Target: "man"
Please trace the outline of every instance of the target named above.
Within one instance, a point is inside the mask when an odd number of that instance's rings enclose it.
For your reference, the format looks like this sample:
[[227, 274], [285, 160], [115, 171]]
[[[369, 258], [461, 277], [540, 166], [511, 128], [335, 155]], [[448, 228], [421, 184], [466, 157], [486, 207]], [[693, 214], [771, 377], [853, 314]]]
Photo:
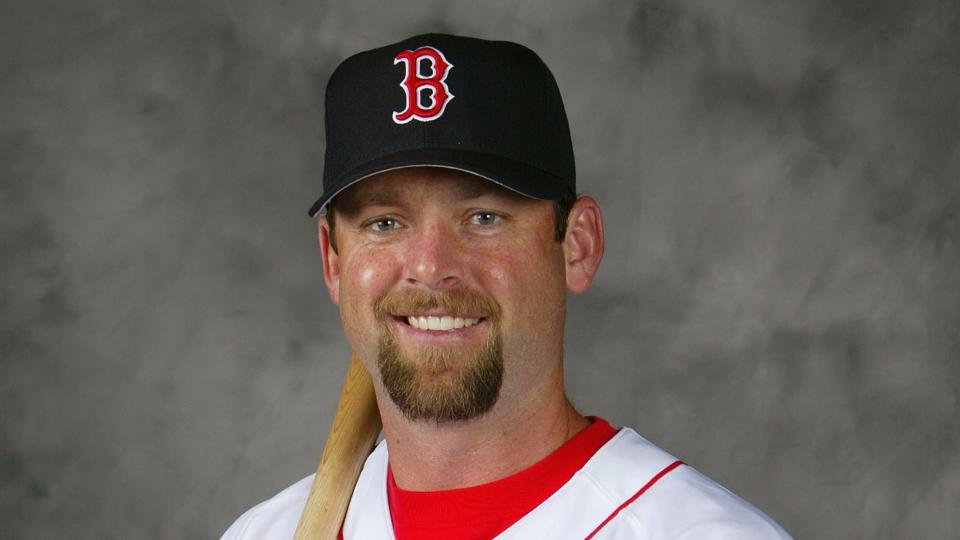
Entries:
[[[385, 437], [367, 461], [352, 498], [342, 532], [344, 539], [415, 538], [536, 538], [755, 539], [790, 538], [776, 522], [627, 428], [617, 430], [600, 418], [584, 418], [566, 399], [563, 381], [563, 337], [566, 292], [583, 292], [591, 283], [603, 254], [604, 235], [600, 210], [593, 198], [576, 196], [573, 152], [563, 105], [554, 78], [536, 54], [520, 45], [444, 35], [423, 35], [347, 58], [330, 77], [326, 97], [327, 142], [323, 194], [310, 211], [318, 220], [325, 283], [341, 314], [344, 330], [355, 353], [372, 374]], [[311, 484], [310, 476], [241, 516], [224, 538], [292, 538]]]

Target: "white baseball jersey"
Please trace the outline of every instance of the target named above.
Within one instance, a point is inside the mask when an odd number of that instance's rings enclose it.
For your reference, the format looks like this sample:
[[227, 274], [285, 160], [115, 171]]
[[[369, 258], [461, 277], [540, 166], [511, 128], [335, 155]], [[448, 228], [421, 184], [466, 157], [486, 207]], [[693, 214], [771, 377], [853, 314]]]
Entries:
[[[563, 486], [532, 511], [497, 536], [498, 540], [560, 539], [723, 540], [762, 540], [791, 538], [779, 525], [754, 507], [703, 475], [647, 441], [630, 428], [622, 428]], [[394, 539], [387, 494], [388, 451], [383, 441], [368, 458], [353, 494], [343, 528], [345, 540]], [[314, 479], [312, 475], [246, 512], [224, 533], [223, 540], [290, 540], [293, 536]]]

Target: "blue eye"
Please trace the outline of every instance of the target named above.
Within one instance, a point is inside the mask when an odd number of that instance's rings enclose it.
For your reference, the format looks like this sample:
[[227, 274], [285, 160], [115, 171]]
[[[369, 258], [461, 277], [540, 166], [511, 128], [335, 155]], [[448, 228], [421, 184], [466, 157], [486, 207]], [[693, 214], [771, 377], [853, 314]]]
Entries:
[[382, 232], [395, 229], [398, 227], [397, 221], [392, 218], [383, 218], [372, 221], [369, 226], [376, 232]]
[[475, 223], [482, 226], [488, 226], [492, 225], [497, 222], [500, 216], [493, 212], [483, 211], [473, 214], [473, 218]]

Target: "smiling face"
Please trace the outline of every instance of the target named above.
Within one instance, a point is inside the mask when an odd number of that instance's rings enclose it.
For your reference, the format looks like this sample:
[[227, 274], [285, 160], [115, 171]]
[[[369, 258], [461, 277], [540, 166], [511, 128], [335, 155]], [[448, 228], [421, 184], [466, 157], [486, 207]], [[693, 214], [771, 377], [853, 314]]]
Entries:
[[386, 172], [364, 180], [341, 193], [335, 202], [337, 251], [330, 249], [327, 224], [321, 221], [321, 243], [326, 281], [333, 301], [339, 305], [345, 332], [356, 353], [380, 382], [400, 412], [412, 420], [464, 420], [482, 414], [500, 401], [514, 400], [549, 380], [562, 376], [562, 339], [567, 281], [564, 244], [555, 240], [553, 202], [527, 198], [473, 175], [439, 168], [409, 168]]

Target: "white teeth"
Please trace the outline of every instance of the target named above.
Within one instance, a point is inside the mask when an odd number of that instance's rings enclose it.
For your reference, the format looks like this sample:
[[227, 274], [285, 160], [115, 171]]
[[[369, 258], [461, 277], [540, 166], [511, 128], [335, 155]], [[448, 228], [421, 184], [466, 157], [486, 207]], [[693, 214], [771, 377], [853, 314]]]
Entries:
[[448, 316], [436, 317], [438, 316], [407, 316], [407, 322], [415, 328], [427, 330], [446, 331], [472, 326], [478, 323], [480, 319], [474, 318], [464, 318]]

